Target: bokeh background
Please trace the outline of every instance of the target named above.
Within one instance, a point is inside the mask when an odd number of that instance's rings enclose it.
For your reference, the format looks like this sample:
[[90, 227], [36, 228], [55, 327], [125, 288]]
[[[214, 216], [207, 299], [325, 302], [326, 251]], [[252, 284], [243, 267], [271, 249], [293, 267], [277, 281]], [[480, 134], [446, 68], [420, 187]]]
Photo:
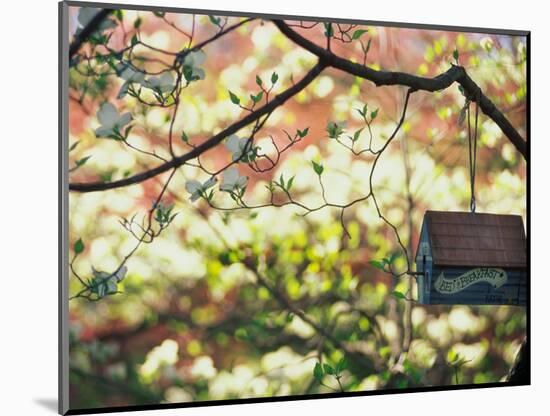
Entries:
[[[227, 213], [212, 209], [203, 201], [190, 202], [184, 183], [191, 179], [206, 180], [208, 176], [192, 166], [183, 166], [174, 176], [165, 199], [178, 214], [169, 228], [151, 244], [142, 246], [127, 262], [128, 274], [118, 287], [123, 292], [94, 302], [83, 299], [70, 300], [70, 408], [194, 401], [352, 391], [501, 381], [507, 373], [525, 333], [525, 309], [505, 306], [431, 306], [412, 304], [412, 343], [404, 361], [402, 353], [407, 301], [392, 298], [391, 291], [407, 292], [408, 279], [396, 279], [372, 266], [369, 261], [396, 255], [396, 267], [402, 270], [406, 263], [392, 230], [381, 220], [370, 200], [346, 210], [345, 223], [352, 238], [346, 237], [337, 211], [324, 209], [301, 218], [299, 207], [272, 207]], [[381, 146], [394, 129], [402, 110], [405, 90], [399, 87], [381, 87], [329, 68], [309, 86], [274, 113], [257, 136], [257, 143], [268, 153], [271, 135], [282, 144], [288, 131], [309, 127], [308, 135], [285, 154], [276, 169], [260, 174], [240, 164], [240, 173], [250, 177], [245, 199], [257, 203], [267, 200], [265, 185], [274, 178], [295, 176], [292, 195], [313, 205], [323, 201], [311, 160], [322, 162], [327, 199], [341, 204], [367, 193], [372, 158], [354, 155], [326, 135], [327, 122], [343, 122], [350, 133], [364, 126], [355, 108], [380, 108], [372, 127], [375, 146]], [[414, 251], [425, 210], [467, 210], [469, 206], [468, 148], [466, 127], [457, 122], [464, 100], [456, 85], [442, 92], [413, 94], [402, 130], [378, 163], [374, 176], [375, 191], [383, 213], [396, 226], [403, 241]], [[205, 79], [191, 84], [183, 93], [173, 130], [185, 133], [195, 143], [201, 143], [245, 114], [230, 101], [228, 90], [244, 97], [257, 90], [256, 75], [267, 81], [274, 71], [280, 76], [273, 93], [280, 92], [302, 77], [317, 59], [288, 40], [271, 22], [257, 19], [205, 47]], [[460, 64], [525, 137], [526, 40], [521, 37], [367, 26], [363, 41], [371, 40], [367, 66], [433, 76], [449, 69], [455, 47], [460, 53]], [[171, 111], [143, 105], [132, 97], [116, 98], [123, 81], [115, 75], [101, 75], [106, 64], [92, 62], [95, 75], [85, 75], [86, 61], [70, 71], [70, 144], [80, 143], [70, 154], [71, 164], [90, 156], [70, 177], [71, 182], [112, 181], [158, 165], [157, 159], [132, 151], [117, 141], [96, 138], [97, 110], [105, 100], [132, 114], [134, 127], [127, 140], [136, 146], [169, 158], [167, 139]], [[120, 218], [146, 214], [166, 178], [165, 174], [136, 185], [102, 192], [70, 193], [70, 242], [81, 238], [86, 247], [73, 266], [81, 276], [91, 275], [91, 269], [114, 270], [136, 242], [119, 223]], [[477, 211], [526, 215], [526, 163], [492, 121], [480, 115], [477, 183]], [[120, 49], [130, 42], [136, 19], [141, 19], [140, 34], [144, 42], [160, 50], [178, 51], [187, 40], [175, 27], [191, 30], [193, 17], [185, 14], [167, 14], [162, 18], [151, 13], [124, 10], [116, 28], [108, 29], [110, 48]], [[262, 259], [268, 280], [292, 305], [331, 335], [330, 340], [270, 293], [242, 263], [249, 252]], [[211, 169], [221, 168], [231, 158], [223, 144], [200, 158]], [[329, 374], [317, 379], [313, 370], [319, 360], [334, 367], [345, 357], [347, 363], [339, 381]], [[360, 42], [333, 43], [332, 50], [341, 56], [361, 62]], [[217, 31], [209, 17], [196, 15], [195, 39], [207, 39]], [[298, 31], [320, 45], [326, 41], [322, 24]], [[166, 55], [144, 47], [134, 53], [162, 60]], [[76, 30], [79, 8], [71, 8], [71, 34]], [[72, 277], [70, 294], [77, 293], [82, 286]], [[466, 361], [458, 370], [452, 366], [457, 354]], [[162, 68], [162, 62], [147, 62], [149, 71]], [[182, 141], [175, 143], [178, 155], [188, 150]], [[231, 199], [218, 194], [220, 204], [230, 205]], [[358, 143], [369, 141], [364, 131]], [[94, 52], [87, 44], [81, 53]]]

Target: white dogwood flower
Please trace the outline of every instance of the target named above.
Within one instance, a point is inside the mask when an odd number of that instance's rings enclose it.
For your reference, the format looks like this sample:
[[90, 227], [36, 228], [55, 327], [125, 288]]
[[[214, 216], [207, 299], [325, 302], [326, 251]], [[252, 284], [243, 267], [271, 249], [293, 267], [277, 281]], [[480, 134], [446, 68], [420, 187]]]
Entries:
[[132, 82], [136, 82], [140, 83], [144, 80], [145, 76], [143, 72], [135, 69], [130, 66], [131, 65], [123, 66], [122, 65], [119, 67], [120, 73], [120, 77], [127, 81]]
[[122, 64], [117, 67], [118, 74], [121, 78], [125, 80], [118, 93], [117, 98], [120, 99], [124, 97], [128, 91], [129, 85], [132, 83], [138, 83], [142, 84], [145, 80], [145, 74], [142, 72], [133, 68], [128, 64]]
[[169, 72], [164, 72], [160, 77], [154, 76], [147, 79], [144, 79], [141, 83], [144, 87], [156, 90], [158, 90], [163, 93], [165, 92], [169, 92], [173, 90], [175, 84], [173, 75]]
[[231, 167], [225, 170], [222, 182], [220, 186], [220, 191], [231, 192], [237, 189], [241, 189], [245, 187], [249, 178], [245, 176], [240, 176], [238, 169], [234, 167]]
[[201, 195], [203, 193], [209, 188], [215, 185], [217, 181], [216, 177], [212, 177], [203, 183], [197, 180], [190, 180], [186, 182], [185, 187], [187, 191], [191, 194], [190, 200], [193, 202], [197, 200]]
[[114, 273], [110, 273], [99, 271], [92, 267], [92, 273], [94, 277], [91, 285], [91, 289], [93, 293], [97, 293], [98, 296], [101, 297], [111, 294], [117, 293], [117, 283], [121, 282], [124, 278], [127, 272], [127, 266], [122, 266]]
[[187, 67], [191, 68], [191, 76], [200, 79], [205, 79], [205, 71], [200, 67], [203, 63], [207, 55], [201, 50], [197, 50], [189, 53], [185, 57], [183, 63]]
[[[78, 14], [77, 19], [77, 28], [75, 34], [79, 34], [83, 28], [87, 26], [97, 14], [100, 10], [99, 8], [81, 7]], [[99, 25], [97, 30], [101, 32], [101, 31], [112, 28], [116, 27], [117, 23], [111, 19], [104, 19]]]
[[226, 140], [225, 145], [227, 149], [231, 152], [232, 156], [232, 161], [236, 161], [242, 159], [245, 161], [253, 155], [254, 151], [250, 148], [246, 154], [244, 154], [248, 141], [247, 139], [242, 139], [235, 135], [230, 135]]
[[101, 125], [101, 126], [95, 130], [96, 137], [107, 137], [120, 132], [123, 127], [130, 122], [132, 118], [130, 113], [128, 112], [121, 115], [113, 104], [107, 102], [102, 104], [97, 113], [97, 117]]
[[114, 278], [115, 276], [117, 282], [121, 282], [124, 278], [127, 272], [127, 268], [126, 266], [122, 266], [114, 275]]

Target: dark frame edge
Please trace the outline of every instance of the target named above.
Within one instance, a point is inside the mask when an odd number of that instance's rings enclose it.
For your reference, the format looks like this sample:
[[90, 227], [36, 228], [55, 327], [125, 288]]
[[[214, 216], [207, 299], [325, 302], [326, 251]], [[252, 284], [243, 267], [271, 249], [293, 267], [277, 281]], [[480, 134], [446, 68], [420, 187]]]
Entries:
[[[527, 297], [526, 320], [526, 343], [528, 375], [527, 376], [526, 384], [532, 385], [531, 336], [531, 237], [531, 170], [531, 163], [526, 163], [527, 174], [526, 193], [526, 221], [527, 243], [527, 252], [528, 266], [527, 271], [528, 275], [527, 284]], [[526, 104], [526, 122], [527, 160], [531, 162], [531, 83], [531, 32], [526, 33], [526, 85], [527, 89]]]
[[68, 92], [68, 58], [69, 49], [68, 16], [69, 5], [62, 0], [58, 5], [58, 47], [59, 53], [58, 60], [58, 135], [58, 258], [58, 380], [58, 413], [64, 416], [69, 410], [69, 348], [68, 325], [68, 219]]
[[494, 382], [490, 383], [438, 386], [432, 386], [408, 388], [406, 392], [396, 388], [380, 390], [349, 392], [338, 392], [332, 393], [299, 395], [229, 399], [195, 402], [186, 402], [117, 406], [94, 408], [71, 409], [65, 414], [70, 415], [78, 415], [102, 413], [113, 413], [158, 410], [164, 410], [207, 407], [237, 405], [259, 403], [273, 403], [314, 400], [322, 400], [340, 398], [344, 399], [355, 397], [363, 397], [400, 394], [434, 393], [448, 391], [480, 389], [494, 388], [519, 387], [528, 385], [528, 383]]
[[289, 15], [272, 13], [218, 10], [189, 8], [154, 5], [121, 4], [104, 2], [69, 0], [65, 0], [64, 3], [73, 7], [98, 7], [112, 9], [147, 11], [163, 11], [171, 13], [209, 14], [236, 17], [259, 17], [267, 19], [299, 20], [318, 21], [328, 21], [346, 24], [352, 23], [357, 24], [375, 26], [394, 27], [414, 29], [436, 30], [462, 32], [474, 32], [488, 34], [495, 34], [515, 36], [528, 36], [530, 30], [504, 29], [445, 25], [428, 23], [415, 23], [384, 21], [356, 19], [350, 18], [340, 18], [316, 16]]

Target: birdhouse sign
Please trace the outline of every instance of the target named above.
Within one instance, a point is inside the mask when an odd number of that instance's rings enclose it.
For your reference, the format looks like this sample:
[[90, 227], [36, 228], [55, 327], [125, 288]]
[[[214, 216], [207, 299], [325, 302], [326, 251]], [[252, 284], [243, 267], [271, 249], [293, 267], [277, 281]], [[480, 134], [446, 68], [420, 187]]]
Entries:
[[418, 279], [418, 301], [423, 304], [456, 304], [487, 305], [492, 304], [525, 306], [527, 295], [527, 271], [526, 236], [521, 216], [472, 213], [427, 211], [424, 217], [421, 233], [416, 255], [416, 264]]

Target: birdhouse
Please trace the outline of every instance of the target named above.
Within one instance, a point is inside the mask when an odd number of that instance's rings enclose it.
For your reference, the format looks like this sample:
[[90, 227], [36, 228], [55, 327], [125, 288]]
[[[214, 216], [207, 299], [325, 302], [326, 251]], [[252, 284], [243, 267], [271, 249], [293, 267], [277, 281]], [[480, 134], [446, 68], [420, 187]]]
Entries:
[[522, 216], [472, 213], [427, 211], [424, 217], [415, 260], [417, 269], [418, 299], [421, 304], [519, 305], [525, 307], [527, 296], [527, 269], [526, 238]]

